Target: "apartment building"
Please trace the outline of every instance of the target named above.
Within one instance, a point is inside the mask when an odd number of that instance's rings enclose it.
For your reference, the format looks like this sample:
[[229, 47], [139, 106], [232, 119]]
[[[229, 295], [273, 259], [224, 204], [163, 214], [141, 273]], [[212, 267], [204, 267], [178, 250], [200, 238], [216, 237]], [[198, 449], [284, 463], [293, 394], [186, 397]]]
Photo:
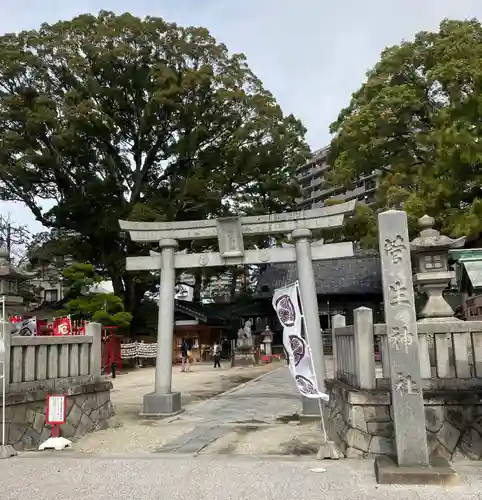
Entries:
[[[222, 300], [229, 301], [231, 297], [232, 275], [229, 271], [218, 276], [213, 277], [207, 282], [204, 285], [200, 295], [201, 302], [206, 304], [215, 302], [217, 300]], [[193, 275], [187, 272], [183, 272], [179, 278], [178, 282], [194, 287], [195, 283], [195, 279]], [[239, 276], [236, 281], [235, 293], [238, 293], [247, 286], [249, 286], [249, 280], [245, 281], [244, 276]]]
[[370, 175], [360, 177], [355, 184], [348, 190], [343, 187], [329, 186], [325, 176], [331, 167], [326, 160], [329, 152], [329, 147], [324, 147], [314, 152], [312, 158], [306, 163], [297, 169], [297, 178], [301, 186], [302, 192], [302, 197], [297, 200], [301, 209], [309, 209], [323, 207], [327, 199], [336, 200], [343, 202], [357, 199], [361, 202], [370, 204], [375, 201], [375, 195], [377, 187], [377, 172], [373, 171]]

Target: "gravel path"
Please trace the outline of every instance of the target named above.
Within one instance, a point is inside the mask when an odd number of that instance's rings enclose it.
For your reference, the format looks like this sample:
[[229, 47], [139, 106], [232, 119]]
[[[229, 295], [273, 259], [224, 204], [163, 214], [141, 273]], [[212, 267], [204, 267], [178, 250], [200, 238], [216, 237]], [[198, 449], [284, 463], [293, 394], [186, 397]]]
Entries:
[[[89, 458], [79, 459], [61, 453], [51, 458], [44, 455], [38, 458], [15, 458], [3, 462], [0, 470], [1, 500], [136, 500], [140, 499], [239, 500], [254, 498], [261, 500], [277, 500], [291, 498], [301, 498], [305, 500], [318, 500], [323, 497], [332, 500], [441, 500], [477, 500], [481, 499], [482, 483], [481, 466], [458, 467], [463, 479], [463, 486], [448, 489], [440, 487], [428, 487], [376, 486], [374, 478], [372, 461], [347, 460], [336, 462], [318, 462], [310, 460], [261, 460], [226, 457], [219, 458], [200, 456], [196, 458], [183, 456], [175, 457], [152, 454], [150, 458], [104, 459]], [[324, 467], [326, 472], [314, 472], [309, 469]]]

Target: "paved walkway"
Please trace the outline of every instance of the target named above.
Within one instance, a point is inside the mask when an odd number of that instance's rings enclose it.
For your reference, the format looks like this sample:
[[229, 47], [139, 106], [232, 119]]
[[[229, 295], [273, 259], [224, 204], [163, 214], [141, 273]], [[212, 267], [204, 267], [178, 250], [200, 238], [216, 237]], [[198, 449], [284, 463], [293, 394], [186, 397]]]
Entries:
[[195, 422], [200, 424], [219, 425], [246, 424], [263, 424], [276, 423], [278, 418], [300, 412], [300, 397], [296, 389], [291, 375], [287, 367], [280, 368], [256, 380], [247, 383], [215, 398], [187, 407], [185, 412], [169, 420], [169, 422]]
[[[173, 366], [172, 375], [172, 390], [181, 392], [183, 408], [192, 403], [212, 397], [236, 386], [282, 366], [278, 363], [262, 365], [230, 368], [228, 362], [222, 361], [222, 369], [214, 369], [212, 363], [197, 363], [192, 365], [190, 373], [182, 373], [180, 365]], [[154, 388], [155, 376], [155, 367], [146, 367], [123, 374], [112, 380], [114, 387], [111, 393], [112, 401], [116, 409], [117, 420], [123, 423], [130, 422], [138, 422], [144, 394], [151, 392]]]
[[[478, 464], [466, 467], [457, 465], [463, 480], [463, 486], [451, 488], [411, 486], [377, 486], [374, 479], [373, 462], [369, 460], [348, 460], [333, 462], [321, 462], [300, 459], [278, 460], [241, 459], [237, 457], [171, 456], [153, 454], [143, 458], [136, 457], [109, 459], [70, 457], [62, 452], [55, 455], [37, 455], [38, 458], [15, 458], [3, 461], [0, 468], [1, 500], [155, 500], [159, 499], [220, 500], [244, 500], [254, 498], [258, 500], [302, 499], [307, 500], [438, 500], [480, 500], [482, 488], [482, 467]], [[324, 467], [327, 472], [317, 473], [309, 469]]]
[[[236, 426], [252, 423], [263, 424], [274, 423], [278, 417], [295, 414], [300, 408], [300, 399], [295, 390], [294, 384], [287, 369], [280, 363], [265, 366], [215, 370], [210, 366], [196, 365], [193, 372], [186, 374], [176, 371], [173, 382], [174, 390], [182, 390], [185, 411], [179, 415], [170, 419], [160, 420], [141, 419], [138, 414], [142, 406], [142, 395], [148, 391], [149, 376], [153, 376], [153, 370], [142, 370], [116, 378], [112, 399], [116, 407], [118, 425], [103, 431], [94, 432], [82, 438], [74, 444], [74, 451], [112, 455], [135, 453], [150, 453], [158, 451], [174, 451], [180, 453], [191, 453], [198, 452]], [[223, 389], [229, 392], [198, 402], [198, 398], [220, 393]], [[265, 373], [263, 378], [244, 384], [245, 380], [250, 380]]]
[[169, 420], [170, 424], [194, 423], [195, 427], [190, 431], [175, 438], [155, 451], [163, 453], [200, 453], [213, 443], [218, 440], [233, 433], [233, 429], [243, 425], [253, 426], [281, 424], [279, 419], [298, 413], [300, 409], [300, 397], [296, 390], [290, 373], [287, 367], [283, 367], [256, 380], [252, 381], [216, 398], [188, 407], [185, 412]]

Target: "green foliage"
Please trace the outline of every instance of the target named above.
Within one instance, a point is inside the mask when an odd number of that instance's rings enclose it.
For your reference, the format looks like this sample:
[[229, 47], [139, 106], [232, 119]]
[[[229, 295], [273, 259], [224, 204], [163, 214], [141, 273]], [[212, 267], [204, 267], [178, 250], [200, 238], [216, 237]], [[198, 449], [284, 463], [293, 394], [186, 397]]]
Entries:
[[356, 205], [354, 216], [347, 218], [346, 222], [342, 229], [342, 233], [345, 240], [350, 241], [357, 242], [361, 248], [370, 249], [378, 248], [377, 217], [377, 213], [374, 209], [367, 205], [361, 203]]
[[100, 282], [102, 278], [97, 273], [91, 264], [83, 263], [77, 263], [63, 270], [62, 274], [65, 286], [68, 287], [65, 308], [59, 314], [71, 315], [73, 319], [79, 319], [95, 321], [107, 326], [118, 326], [122, 329], [128, 328], [132, 320], [132, 314], [124, 311], [123, 299], [111, 293], [93, 293], [89, 291], [92, 286]]
[[[374, 249], [378, 248], [377, 217], [377, 210], [368, 205], [360, 203], [356, 205], [354, 214], [347, 218], [341, 230], [337, 229], [333, 230], [322, 230], [316, 237], [323, 238], [328, 242], [351, 241], [355, 243], [360, 247], [364, 249]], [[326, 207], [342, 203], [338, 200], [330, 199], [325, 202]]]
[[27, 280], [22, 280], [18, 282], [18, 294], [23, 300], [23, 304], [30, 308], [30, 305], [38, 302], [38, 297], [43, 291], [42, 287], [34, 286]]
[[[55, 267], [59, 272], [66, 267], [66, 257], [73, 255], [80, 256], [81, 253], [82, 243], [78, 237], [70, 236], [66, 234], [59, 234], [53, 231], [46, 231], [35, 234], [27, 246], [26, 255], [30, 267], [34, 269], [38, 266], [42, 266], [49, 265]], [[83, 258], [78, 261], [86, 260]]]
[[65, 310], [59, 311], [59, 314], [71, 315], [73, 319], [83, 319], [98, 322], [107, 326], [118, 326], [121, 328], [128, 328], [132, 319], [132, 315], [124, 310], [122, 299], [112, 294], [87, 294], [78, 298], [69, 300], [66, 304]]
[[330, 162], [333, 166], [333, 181], [350, 185], [358, 175], [381, 170], [380, 207], [405, 207], [412, 221], [426, 213], [435, 217], [442, 229], [452, 235], [476, 235], [482, 230], [482, 123], [479, 118], [482, 111], [482, 26], [477, 20], [463, 21], [444, 20], [438, 33], [420, 32], [413, 41], [386, 49], [382, 54], [380, 62], [368, 73], [367, 80], [358, 91], [353, 94], [350, 105], [341, 112], [336, 122], [332, 124], [332, 131], [336, 134], [331, 144]]
[[[308, 155], [302, 124], [291, 115], [285, 117], [274, 98], [250, 70], [242, 53], [232, 55], [203, 28], [181, 27], [150, 16], [143, 20], [126, 13], [119, 16], [102, 11], [98, 16], [84, 14], [70, 21], [42, 25], [40, 29], [0, 36], [0, 195], [2, 199], [23, 201], [45, 227], [64, 231], [73, 260], [93, 262], [98, 270], [111, 278], [117, 295], [124, 297], [127, 308], [136, 314], [143, 296], [150, 285], [145, 274], [125, 273], [125, 255], [139, 254], [142, 249], [119, 232], [118, 219], [153, 220], [186, 220], [220, 216], [230, 213], [257, 213], [285, 209], [293, 205], [296, 192], [293, 181], [295, 169]], [[39, 203], [43, 199], [55, 200], [54, 207], [44, 214]]]
[[64, 269], [62, 272], [63, 283], [67, 289], [67, 297], [76, 298], [80, 296], [91, 287], [101, 282], [102, 278], [97, 273], [93, 265], [86, 263], [74, 263], [74, 264]]

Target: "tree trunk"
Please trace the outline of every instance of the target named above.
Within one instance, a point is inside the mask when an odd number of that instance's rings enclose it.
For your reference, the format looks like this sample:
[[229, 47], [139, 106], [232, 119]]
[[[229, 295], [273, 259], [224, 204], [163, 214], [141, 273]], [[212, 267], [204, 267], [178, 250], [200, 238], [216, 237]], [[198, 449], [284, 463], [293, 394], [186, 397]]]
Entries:
[[200, 302], [201, 300], [201, 293], [203, 286], [203, 274], [201, 269], [195, 269], [193, 273], [195, 279], [194, 283], [193, 296], [193, 302]]
[[138, 316], [141, 303], [147, 288], [143, 283], [137, 283], [135, 275], [127, 272], [120, 273], [117, 268], [111, 269], [108, 270], [112, 283], [115, 296], [116, 295], [123, 298], [124, 306], [125, 310], [131, 313], [133, 317], [131, 324], [131, 333], [135, 332], [135, 328], [138, 321]]
[[116, 271], [110, 270], [108, 270], [110, 275], [113, 287], [114, 293], [116, 296], [123, 297], [124, 299], [124, 303], [126, 300], [125, 293], [125, 289], [121, 274]]
[[138, 320], [139, 311], [142, 301], [147, 290], [147, 286], [142, 283], [138, 283], [135, 278], [135, 277], [125, 272], [124, 279], [126, 291], [125, 294], [125, 306], [126, 310], [132, 314], [133, 318], [131, 324], [131, 334], [135, 331]]
[[238, 272], [238, 268], [232, 268], [230, 272], [231, 272], [230, 293], [230, 298], [231, 302], [233, 302], [235, 297], [238, 276], [239, 276]]

